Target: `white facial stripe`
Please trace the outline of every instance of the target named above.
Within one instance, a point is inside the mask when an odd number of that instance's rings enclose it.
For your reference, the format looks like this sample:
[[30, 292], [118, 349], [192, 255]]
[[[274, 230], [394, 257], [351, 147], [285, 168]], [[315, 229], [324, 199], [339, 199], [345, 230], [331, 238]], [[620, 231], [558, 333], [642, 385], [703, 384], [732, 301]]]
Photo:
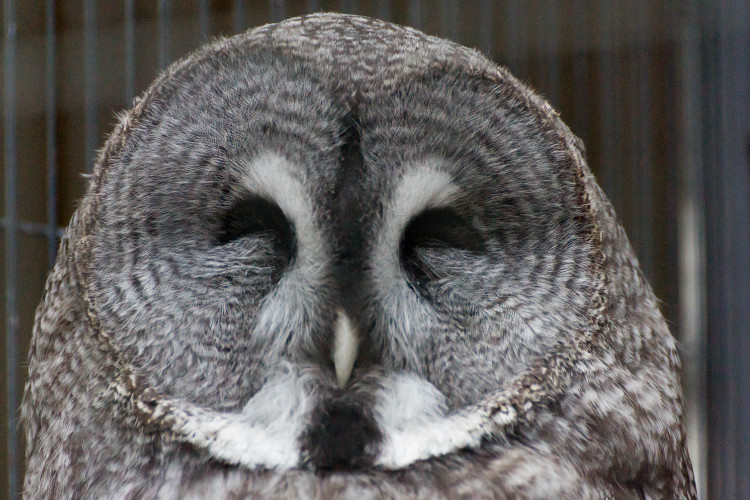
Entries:
[[[309, 422], [316, 398], [302, 377], [291, 368], [269, 382], [249, 401], [241, 412], [229, 413], [206, 409], [178, 399], [159, 399], [156, 408], [138, 399], [135, 404], [157, 421], [168, 422], [167, 428], [192, 445], [204, 449], [216, 459], [250, 469], [263, 468], [287, 470], [300, 466], [301, 450], [299, 440]], [[375, 396], [375, 418], [384, 439], [374, 464], [390, 470], [402, 469], [418, 461], [480, 445], [484, 437], [498, 432], [515, 420], [515, 413], [509, 408], [498, 412], [491, 409], [503, 409], [503, 394], [499, 394], [482, 403], [465, 408], [455, 413], [446, 414], [445, 397], [427, 381], [414, 374], [393, 374], [383, 380]]]
[[425, 164], [418, 167], [408, 170], [402, 178], [395, 195], [391, 202], [390, 211], [390, 216], [385, 219], [389, 221], [389, 231], [390, 241], [397, 247], [402, 233], [409, 220], [427, 208], [435, 208], [448, 205], [454, 198], [458, 190], [449, 174], [436, 168], [433, 164]]
[[401, 429], [390, 429], [385, 433], [383, 446], [376, 460], [376, 465], [391, 470], [402, 469], [418, 461], [444, 455], [467, 448], [478, 447], [486, 432], [477, 432], [479, 419], [467, 414], [456, 414], [423, 422], [422, 425], [411, 425]]
[[371, 258], [372, 277], [375, 281], [378, 298], [384, 309], [383, 317], [399, 319], [387, 325], [393, 351], [406, 358], [407, 366], [418, 366], [417, 353], [414, 347], [421, 333], [412, 331], [411, 322], [419, 323], [419, 314], [423, 311], [422, 306], [415, 297], [406, 280], [399, 259], [399, 248], [404, 229], [411, 219], [425, 209], [446, 206], [454, 200], [458, 192], [458, 188], [448, 173], [439, 169], [439, 159], [410, 166], [402, 177], [393, 197], [386, 207], [383, 219], [385, 225], [378, 235]]
[[278, 154], [271, 152], [267, 152], [258, 156], [248, 165], [247, 174], [242, 180], [242, 185], [250, 191], [275, 202], [281, 209], [285, 215], [293, 224], [298, 245], [301, 250], [298, 254], [301, 260], [316, 260], [325, 247], [322, 237], [315, 227], [313, 215], [313, 205], [305, 188], [291, 173], [295, 166]]
[[266, 302], [266, 306], [258, 314], [252, 335], [259, 339], [264, 338], [270, 342], [270, 350], [278, 352], [287, 347], [294, 349], [290, 344], [302, 338], [291, 333], [303, 331], [307, 322], [305, 306], [309, 290], [317, 288], [326, 278], [325, 274], [330, 252], [323, 235], [315, 223], [313, 203], [308, 192], [299, 180], [292, 175], [296, 166], [277, 153], [267, 152], [258, 156], [245, 167], [246, 174], [242, 180], [243, 186], [250, 191], [275, 202], [293, 225], [297, 246], [297, 251], [293, 266], [285, 272], [281, 280]]
[[347, 315], [343, 311], [339, 311], [336, 318], [334, 343], [333, 358], [337, 379], [340, 387], [343, 387], [349, 379], [357, 354], [359, 342], [359, 337]]
[[393, 374], [382, 382], [381, 388], [376, 394], [375, 410], [376, 420], [383, 435], [383, 445], [376, 460], [376, 464], [387, 469], [400, 469], [410, 465], [417, 461], [454, 452], [464, 448], [480, 446], [482, 438], [512, 420], [514, 416], [502, 414], [493, 419], [488, 411], [490, 406], [472, 406], [452, 414], [446, 414], [445, 398], [436, 388], [427, 381], [416, 375], [407, 374]]
[[214, 457], [224, 462], [238, 465], [251, 469], [260, 467], [286, 470], [299, 466], [300, 456], [299, 437], [307, 423], [312, 406], [312, 398], [302, 379], [291, 369], [267, 383], [250, 401], [240, 413], [224, 413], [202, 408], [180, 400], [160, 400], [157, 409], [149, 409], [151, 413], [169, 417], [171, 430], [193, 445], [206, 450]]
[[385, 271], [379, 275], [389, 280], [394, 277], [385, 270], [398, 270], [398, 249], [403, 231], [410, 220], [424, 210], [428, 208], [435, 208], [449, 204], [455, 196], [458, 191], [449, 174], [436, 168], [434, 164], [426, 163], [407, 170], [403, 176], [393, 198], [390, 202], [385, 218], [386, 225], [377, 244], [373, 258], [374, 268]]

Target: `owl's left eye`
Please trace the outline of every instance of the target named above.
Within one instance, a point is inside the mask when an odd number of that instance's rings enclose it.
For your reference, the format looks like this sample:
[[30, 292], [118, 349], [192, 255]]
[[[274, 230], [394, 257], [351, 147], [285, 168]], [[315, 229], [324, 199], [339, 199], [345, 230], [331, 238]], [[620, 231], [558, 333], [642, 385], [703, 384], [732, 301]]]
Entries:
[[218, 236], [218, 243], [222, 245], [244, 237], [261, 237], [270, 238], [273, 244], [277, 246], [287, 261], [292, 259], [295, 249], [295, 236], [290, 222], [286, 217], [280, 207], [272, 201], [256, 195], [248, 194], [237, 201], [223, 216], [220, 230]]
[[401, 249], [402, 258], [407, 257], [418, 247], [442, 248], [453, 248], [475, 252], [480, 252], [484, 247], [483, 239], [481, 235], [471, 223], [451, 208], [435, 208], [425, 210], [410, 221], [405, 228], [401, 242]]
[[461, 216], [452, 208], [443, 207], [426, 210], [413, 218], [407, 225], [402, 236], [400, 247], [400, 258], [405, 270], [417, 283], [423, 283], [434, 277], [435, 271], [429, 263], [421, 260], [419, 256], [424, 254], [423, 249], [428, 251], [455, 250], [473, 253], [482, 253], [485, 247], [484, 240], [480, 232], [473, 226], [469, 220]]

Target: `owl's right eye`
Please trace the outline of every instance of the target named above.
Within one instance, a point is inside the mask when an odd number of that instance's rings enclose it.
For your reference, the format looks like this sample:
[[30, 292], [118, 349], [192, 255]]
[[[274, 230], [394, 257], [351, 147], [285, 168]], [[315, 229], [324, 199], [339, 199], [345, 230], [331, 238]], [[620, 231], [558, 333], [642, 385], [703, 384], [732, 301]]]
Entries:
[[417, 247], [449, 247], [476, 252], [481, 251], [484, 246], [482, 237], [469, 221], [450, 208], [434, 208], [425, 210], [410, 220], [404, 231], [401, 243], [401, 250], [402, 256], [407, 256]]
[[406, 226], [400, 244], [400, 256], [402, 264], [407, 272], [416, 283], [421, 285], [434, 278], [432, 266], [419, 257], [427, 252], [441, 252], [453, 250], [474, 254], [481, 253], [484, 249], [484, 240], [482, 236], [469, 220], [457, 213], [453, 208], [439, 208], [427, 209], [413, 218]]
[[291, 224], [279, 206], [271, 201], [256, 195], [249, 194], [236, 201], [232, 206], [223, 216], [217, 242], [221, 245], [246, 237], [254, 237], [269, 238], [287, 260], [291, 260], [294, 254], [296, 245], [294, 232]]

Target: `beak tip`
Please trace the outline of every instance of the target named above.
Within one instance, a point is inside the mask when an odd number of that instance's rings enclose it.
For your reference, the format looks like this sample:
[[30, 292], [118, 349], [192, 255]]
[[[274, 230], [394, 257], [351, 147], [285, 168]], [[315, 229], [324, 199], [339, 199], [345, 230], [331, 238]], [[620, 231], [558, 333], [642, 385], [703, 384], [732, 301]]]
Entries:
[[333, 360], [337, 379], [340, 387], [343, 387], [347, 382], [351, 374], [353, 366], [357, 356], [359, 341], [357, 333], [347, 315], [342, 311], [338, 311], [334, 332]]

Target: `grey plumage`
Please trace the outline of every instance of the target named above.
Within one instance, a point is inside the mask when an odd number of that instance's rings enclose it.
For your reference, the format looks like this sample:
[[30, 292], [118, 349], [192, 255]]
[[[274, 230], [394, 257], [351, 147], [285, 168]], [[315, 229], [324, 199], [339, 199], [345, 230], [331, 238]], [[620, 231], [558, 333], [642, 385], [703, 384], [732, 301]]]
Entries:
[[[543, 99], [474, 51], [411, 30], [367, 18], [325, 14], [285, 21], [217, 42], [170, 67], [121, 119], [102, 151], [88, 191], [65, 235], [36, 318], [28, 383], [22, 410], [28, 443], [25, 490], [28, 497], [187, 498], [405, 498], [604, 498], [608, 497], [693, 498], [695, 493], [685, 441], [677, 349], [622, 229], [586, 165], [580, 143]], [[351, 378], [340, 388], [332, 358], [341, 317], [352, 323], [360, 344]]]

